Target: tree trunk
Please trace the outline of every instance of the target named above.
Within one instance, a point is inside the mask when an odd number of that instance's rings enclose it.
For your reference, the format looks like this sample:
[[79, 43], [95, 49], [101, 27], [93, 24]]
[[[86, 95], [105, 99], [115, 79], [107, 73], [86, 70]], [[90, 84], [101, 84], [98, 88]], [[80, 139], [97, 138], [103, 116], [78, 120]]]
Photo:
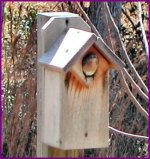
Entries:
[[[105, 40], [106, 40], [106, 36], [108, 31], [108, 29], [105, 23], [105, 22], [104, 18], [105, 19], [104, 15], [105, 17], [103, 10], [103, 2], [92, 2], [90, 6], [87, 10], [87, 13], [89, 17], [99, 32], [103, 38]], [[119, 27], [120, 26], [121, 14], [122, 10], [121, 12], [121, 7], [122, 3], [118, 2], [109, 2], [108, 4], [112, 15], [115, 21], [117, 26]]]

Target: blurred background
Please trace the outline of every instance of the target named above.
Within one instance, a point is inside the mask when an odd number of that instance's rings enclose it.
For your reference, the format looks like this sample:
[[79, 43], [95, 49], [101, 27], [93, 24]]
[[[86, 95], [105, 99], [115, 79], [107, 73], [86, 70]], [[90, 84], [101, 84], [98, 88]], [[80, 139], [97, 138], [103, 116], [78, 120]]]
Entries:
[[[56, 12], [65, 11], [79, 14], [83, 17], [75, 3], [71, 2], [5, 2], [3, 5], [2, 41], [2, 142], [2, 157], [36, 157], [37, 124], [37, 101], [36, 96], [37, 74], [37, 29], [36, 27], [37, 13], [44, 12]], [[122, 40], [127, 51], [128, 55], [134, 66], [146, 85], [148, 85], [148, 58], [146, 55], [143, 44], [142, 35], [138, 13], [138, 2], [125, 2], [121, 3], [115, 2], [110, 2], [109, 5], [111, 13], [119, 29]], [[121, 86], [117, 71], [111, 71], [110, 74], [110, 126], [111, 126], [125, 132], [147, 136], [148, 134], [148, 121], [139, 113], [127, 94]], [[130, 138], [114, 132], [110, 132], [110, 143], [109, 148], [80, 150], [79, 157], [148, 157], [148, 143], [141, 139], [135, 138]], [[88, 15], [104, 39], [107, 31], [104, 27], [105, 25], [103, 21], [103, 14], [101, 10], [101, 2], [81, 2], [81, 5]], [[142, 20], [148, 40], [148, 3], [144, 2], [141, 2], [142, 12]], [[135, 92], [135, 96], [144, 108], [148, 111], [148, 103]], [[121, 53], [116, 49], [116, 54], [120, 57], [122, 57]], [[131, 84], [129, 89], [132, 89]], [[132, 78], [136, 81], [135, 77]]]

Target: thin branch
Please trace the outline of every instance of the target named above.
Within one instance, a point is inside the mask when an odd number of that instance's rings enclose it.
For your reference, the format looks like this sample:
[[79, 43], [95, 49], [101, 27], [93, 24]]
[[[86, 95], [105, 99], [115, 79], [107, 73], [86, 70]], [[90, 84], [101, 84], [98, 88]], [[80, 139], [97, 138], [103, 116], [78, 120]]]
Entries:
[[140, 15], [142, 15], [142, 11], [141, 4], [142, 3], [138, 2], [138, 8], [139, 12], [138, 10], [138, 15], [140, 22], [140, 24], [142, 32], [143, 38], [143, 42], [145, 46], [146, 55], [148, 56], [148, 52], [149, 52], [148, 48], [148, 44], [145, 32], [142, 20], [142, 16]]
[[59, 2], [57, 2], [55, 6], [54, 6], [52, 10], [54, 11], [54, 10], [59, 4]]
[[98, 31], [89, 18], [81, 6], [79, 2], [76, 2], [77, 5], [80, 11], [84, 17], [87, 21], [87, 22], [90, 26], [92, 30], [97, 36], [101, 37], [101, 36]]
[[[107, 40], [107, 42], [109, 44], [109, 46], [115, 52], [115, 45], [113, 45], [113, 40], [111, 35], [111, 29], [110, 28], [111, 28], [111, 26], [109, 26], [109, 22], [107, 17], [107, 12], [104, 11], [103, 15], [104, 14], [105, 18], [104, 18], [104, 26], [107, 26], [107, 33], [106, 33], [106, 36], [107, 38], [105, 38]], [[101, 4], [104, 5], [104, 3]], [[102, 7], [103, 8], [103, 6]], [[103, 11], [103, 10], [102, 10]]]
[[117, 37], [116, 37], [118, 41], [123, 55], [129, 67], [133, 72], [134, 73], [136, 78], [138, 81], [140, 85], [143, 89], [146, 94], [148, 94], [148, 89], [143, 81], [136, 70], [131, 61], [132, 60], [130, 60], [125, 48], [123, 43], [121, 39], [121, 36], [120, 36], [118, 28], [115, 23], [111, 14], [108, 6], [106, 2], [102, 2], [104, 3], [105, 10], [107, 14], [107, 16], [109, 19], [112, 25], [110, 25], [114, 28], [114, 32], [116, 32]]
[[130, 138], [136, 138], [143, 139], [147, 141], [148, 141], [148, 137], [147, 136], [137, 135], [124, 132], [116, 129], [110, 126], [109, 127], [110, 131], [112, 132], [126, 136]]
[[136, 28], [136, 27], [133, 22], [129, 15], [127, 14], [123, 8], [122, 9], [123, 14], [128, 18], [128, 19], [132, 25], [135, 30]]
[[131, 83], [132, 83], [136, 90], [136, 93], [137, 91], [140, 96], [141, 94], [141, 98], [142, 96], [144, 100], [145, 99], [148, 103], [148, 97], [141, 89], [135, 82], [129, 74], [125, 68], [122, 70], [123, 72]]
[[124, 87], [129, 97], [132, 101], [136, 107], [139, 112], [148, 120], [148, 113], [139, 103], [133, 95], [128, 86], [123, 75], [123, 72], [121, 71], [119, 71], [120, 79], [122, 85], [122, 89]]

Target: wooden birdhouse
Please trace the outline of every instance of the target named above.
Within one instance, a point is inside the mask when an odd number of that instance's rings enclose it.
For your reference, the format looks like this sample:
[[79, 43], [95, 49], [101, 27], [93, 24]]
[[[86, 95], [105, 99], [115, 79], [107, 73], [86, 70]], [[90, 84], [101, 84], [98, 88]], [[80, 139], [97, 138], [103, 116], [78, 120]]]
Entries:
[[47, 19], [47, 14], [41, 14], [43, 25], [38, 29], [40, 41], [38, 48], [42, 47], [43, 51], [38, 58], [39, 64], [43, 69], [42, 80], [43, 78], [42, 95], [43, 105], [41, 105], [42, 122], [41, 126], [42, 132], [42, 142], [61, 149], [76, 149], [97, 148], [108, 147], [109, 134], [109, 130], [108, 126], [109, 122], [109, 88], [108, 73], [110, 68], [115, 67], [122, 67], [123, 65], [120, 61], [111, 51], [106, 45], [103, 40], [90, 31], [90, 27], [77, 15], [69, 13], [57, 13], [49, 14]]

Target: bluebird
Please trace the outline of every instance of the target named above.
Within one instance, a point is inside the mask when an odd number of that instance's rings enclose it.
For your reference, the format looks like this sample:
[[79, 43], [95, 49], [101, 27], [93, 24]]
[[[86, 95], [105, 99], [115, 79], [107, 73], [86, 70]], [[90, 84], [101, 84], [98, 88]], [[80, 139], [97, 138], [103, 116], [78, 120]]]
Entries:
[[94, 79], [95, 74], [98, 68], [98, 65], [99, 63], [97, 55], [92, 52], [91, 52], [85, 56], [82, 61], [82, 65], [83, 73], [86, 79], [89, 78], [93, 77], [92, 78]]

